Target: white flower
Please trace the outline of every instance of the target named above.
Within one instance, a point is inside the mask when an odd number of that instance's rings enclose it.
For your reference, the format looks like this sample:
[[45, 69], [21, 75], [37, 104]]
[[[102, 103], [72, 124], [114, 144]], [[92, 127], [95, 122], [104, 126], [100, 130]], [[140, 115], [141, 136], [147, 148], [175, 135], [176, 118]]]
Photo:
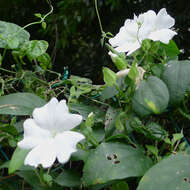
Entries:
[[154, 11], [150, 10], [145, 13], [139, 15], [138, 18], [135, 14], [133, 20], [129, 19], [126, 20], [124, 24], [120, 29], [119, 33], [114, 37], [109, 40], [109, 43], [114, 47], [116, 51], [121, 52], [128, 52], [127, 55], [129, 55], [141, 47], [141, 45], [142, 41], [146, 39], [150, 39], [154, 41], [160, 41], [167, 44], [177, 33], [171, 30], [170, 28], [175, 24], [175, 20], [169, 15], [167, 13], [165, 8], [164, 8], [159, 11], [157, 15]]
[[141, 43], [143, 36], [142, 29], [140, 32], [139, 28], [138, 23], [134, 20], [127, 19], [124, 24], [125, 25], [121, 27], [119, 32], [115, 37], [110, 39], [109, 42], [113, 47], [117, 47], [114, 49], [119, 52], [128, 52], [127, 56], [128, 55], [129, 55], [135, 51], [136, 51], [139, 47], [140, 49]]
[[30, 165], [36, 167], [40, 164], [45, 168], [51, 167], [57, 157], [57, 159], [60, 163], [64, 163], [68, 161], [72, 153], [77, 151], [76, 147], [77, 143], [85, 138], [80, 132], [69, 131], [81, 123], [82, 119], [82, 116], [77, 114], [70, 114], [65, 100], [58, 101], [56, 98], [52, 98], [47, 104], [42, 107], [34, 109], [33, 114], [33, 119], [27, 119], [24, 123], [24, 139], [18, 143], [18, 147], [25, 149], [32, 149], [27, 155], [24, 162], [25, 165]]
[[156, 16], [156, 13], [153, 11], [149, 11], [149, 14], [146, 14], [144, 18], [144, 20], [145, 26], [149, 26], [151, 32], [150, 33], [147, 38], [152, 40], [155, 41], [160, 41], [163, 43], [168, 44], [169, 42], [173, 37], [173, 36], [177, 34], [176, 32], [170, 29], [170, 28], [174, 26], [175, 22], [175, 20], [169, 15], [167, 13], [165, 8], [164, 8], [160, 10]]

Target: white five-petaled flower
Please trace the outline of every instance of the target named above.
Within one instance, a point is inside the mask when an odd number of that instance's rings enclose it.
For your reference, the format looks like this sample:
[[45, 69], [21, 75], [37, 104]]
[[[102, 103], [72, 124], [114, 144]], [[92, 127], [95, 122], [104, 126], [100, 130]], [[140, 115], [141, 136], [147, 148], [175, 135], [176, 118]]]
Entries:
[[177, 34], [176, 32], [170, 29], [175, 24], [175, 20], [169, 15], [167, 13], [165, 8], [164, 8], [159, 11], [157, 15], [154, 11], [150, 10], [138, 16], [134, 15], [134, 19], [127, 19], [124, 24], [120, 29], [119, 33], [114, 37], [109, 40], [109, 43], [114, 47], [116, 51], [121, 52], [128, 52], [127, 55], [129, 55], [141, 47], [141, 45], [142, 41], [146, 39], [150, 39], [154, 41], [160, 41], [163, 43], [168, 44], [169, 42], [173, 37], [173, 36]]
[[25, 165], [30, 165], [36, 167], [40, 164], [45, 168], [51, 167], [56, 159], [61, 163], [66, 163], [69, 159], [72, 153], [77, 151], [76, 147], [77, 143], [85, 138], [80, 132], [69, 131], [81, 123], [82, 119], [82, 116], [77, 114], [70, 114], [65, 100], [58, 101], [56, 98], [52, 98], [47, 104], [42, 107], [34, 109], [33, 114], [33, 118], [27, 119], [24, 123], [24, 139], [18, 143], [18, 147], [25, 149], [32, 149], [27, 155], [24, 162]]

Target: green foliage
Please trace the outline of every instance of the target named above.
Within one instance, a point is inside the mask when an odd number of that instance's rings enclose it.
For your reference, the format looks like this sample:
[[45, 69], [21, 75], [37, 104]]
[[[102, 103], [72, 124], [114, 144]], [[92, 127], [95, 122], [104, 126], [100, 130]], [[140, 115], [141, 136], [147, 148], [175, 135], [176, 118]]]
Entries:
[[136, 148], [136, 149], [124, 144], [118, 143], [102, 143], [102, 144], [98, 146], [98, 148], [89, 155], [88, 159], [85, 163], [85, 165], [83, 171], [84, 173], [83, 180], [86, 186], [106, 183], [109, 181], [131, 177], [142, 176], [149, 168], [152, 164], [150, 159], [144, 156], [143, 153], [140, 149]]
[[103, 69], [104, 81], [105, 82], [107, 86], [112, 86], [116, 85], [117, 76], [116, 75], [113, 71], [108, 68], [104, 67]]
[[31, 40], [33, 41], [28, 41], [23, 44], [19, 51], [20, 51], [19, 54], [23, 56], [27, 56], [30, 61], [31, 61], [43, 55], [46, 51], [48, 47], [48, 43], [46, 41], [40, 40]]
[[158, 163], [148, 170], [141, 180], [139, 185], [137, 189], [140, 190], [150, 190], [165, 189], [167, 185], [168, 190], [178, 189], [182, 190], [186, 190], [190, 188], [189, 180], [190, 176], [190, 172], [188, 168], [189, 166], [190, 156], [186, 154], [180, 154], [172, 155], [167, 158], [164, 159]]
[[62, 186], [67, 187], [76, 187], [81, 185], [80, 174], [75, 171], [69, 170], [63, 170], [63, 171], [55, 180], [56, 183]]
[[136, 113], [140, 116], [144, 116], [152, 114], [159, 114], [163, 112], [167, 108], [169, 100], [169, 95], [168, 90], [166, 86], [163, 81], [156, 77], [151, 76], [151, 77], [148, 78], [147, 81], [142, 81], [140, 84], [140, 85], [136, 91], [133, 100], [133, 108]]
[[[111, 57], [115, 67], [108, 65], [108, 60], [101, 56], [102, 49], [95, 49], [100, 46], [97, 38], [94, 34], [96, 19], [94, 4], [87, 0], [63, 0], [53, 3], [56, 8], [52, 16], [48, 17], [54, 9], [50, 4], [50, 11], [46, 14], [38, 13], [34, 14], [36, 21], [21, 27], [16, 24], [0, 21], [0, 47], [2, 51], [0, 58], [0, 82], [1, 86], [0, 97], [0, 167], [1, 171], [0, 178], [0, 189], [14, 189], [59, 190], [63, 189], [110, 190], [140, 190], [175, 189], [185, 190], [189, 189], [190, 175], [188, 167], [189, 159], [188, 150], [182, 153], [188, 145], [189, 133], [188, 127], [190, 118], [189, 113], [189, 91], [190, 80], [188, 76], [190, 69], [190, 61], [178, 61], [180, 51], [174, 41], [170, 40], [169, 44], [164, 44], [158, 41], [144, 40], [139, 49], [129, 56], [124, 53], [119, 53], [112, 47], [105, 42], [113, 35], [109, 32], [104, 32], [103, 29], [109, 30], [103, 23], [113, 22], [113, 27], [120, 17], [120, 9], [112, 20], [109, 13], [120, 7], [126, 13], [126, 8], [122, 1], [98, 1], [99, 16], [105, 12], [109, 16], [102, 19], [101, 29], [102, 35], [101, 44], [105, 43], [108, 50], [116, 55]], [[73, 130], [82, 133], [86, 138], [77, 145], [78, 152], [73, 153], [69, 163], [61, 164], [56, 161], [52, 167], [47, 169], [24, 166], [24, 160], [30, 150], [15, 148], [17, 144], [23, 137], [23, 123], [27, 116], [31, 116], [34, 109], [42, 106], [52, 97], [58, 97], [58, 99], [66, 99], [70, 112], [82, 115], [83, 120], [79, 126]], [[30, 41], [30, 35], [25, 29], [35, 24], [39, 24], [42, 29], [41, 34], [47, 35], [48, 42], [44, 40], [36, 40], [34, 35]], [[128, 10], [134, 10], [137, 2], [125, 1]], [[91, 79], [87, 78], [90, 72], [96, 75], [95, 84]], [[96, 72], [95, 67], [100, 67], [104, 64], [102, 75]], [[51, 70], [53, 62], [56, 67], [57, 61], [61, 63], [57, 70]], [[83, 76], [72, 75], [73, 71], [78, 72], [84, 72]], [[72, 47], [66, 54], [65, 49]], [[51, 56], [47, 53], [53, 49]], [[65, 62], [68, 63], [69, 68], [65, 67]], [[94, 63], [93, 67], [90, 67], [90, 62]], [[44, 3], [38, 2], [39, 7]], [[135, 7], [129, 7], [132, 3]], [[91, 69], [86, 72], [87, 67]], [[34, 4], [38, 1], [33, 0]], [[76, 67], [71, 64], [75, 63]]]
[[166, 84], [168, 88], [170, 96], [170, 104], [175, 105], [179, 104], [185, 97], [186, 92], [190, 89], [190, 80], [189, 76], [190, 68], [190, 61], [172, 61], [168, 62], [165, 68], [163, 75], [163, 80]]
[[17, 170], [22, 166], [24, 165], [24, 160], [26, 156], [30, 150], [21, 149], [18, 147], [17, 147], [14, 152], [10, 162], [8, 170], [9, 172], [9, 174], [11, 174], [15, 172]]
[[42, 99], [34, 94], [28, 93], [14, 93], [4, 96], [0, 97], [0, 114], [4, 114], [19, 115], [31, 115], [35, 107], [39, 107], [43, 106], [46, 102]]
[[15, 49], [19, 47], [20, 45], [29, 40], [30, 36], [30, 35], [27, 31], [23, 29], [19, 26], [15, 24], [7, 22], [1, 21], [0, 22], [0, 48], [11, 49]]

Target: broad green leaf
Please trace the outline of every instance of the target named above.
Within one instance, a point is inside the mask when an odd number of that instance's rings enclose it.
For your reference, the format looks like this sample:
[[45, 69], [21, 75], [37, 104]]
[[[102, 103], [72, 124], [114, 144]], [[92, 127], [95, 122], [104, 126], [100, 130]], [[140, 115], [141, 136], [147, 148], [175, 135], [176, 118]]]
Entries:
[[1, 96], [0, 99], [0, 114], [4, 114], [19, 115], [31, 115], [34, 109], [34, 108], [43, 106], [46, 102], [42, 99], [34, 94], [28, 93], [15, 93], [4, 96]]
[[109, 87], [105, 87], [102, 93], [101, 97], [103, 101], [106, 99], [108, 99], [114, 97], [117, 93], [118, 95], [118, 92], [114, 86], [107, 86]]
[[13, 173], [17, 170], [22, 166], [24, 165], [24, 161], [26, 156], [30, 150], [26, 149], [22, 149], [18, 147], [17, 147], [14, 152], [11, 159], [8, 170], [9, 174]]
[[70, 103], [69, 106], [70, 110], [73, 111], [77, 112], [82, 115], [84, 119], [87, 119], [89, 114], [92, 112], [94, 113], [94, 122], [102, 122], [104, 121], [104, 117], [105, 113], [99, 108], [97, 106], [89, 105], [82, 104], [78, 103], [80, 104], [74, 103]]
[[41, 186], [40, 188], [41, 185], [38, 177], [34, 171], [19, 171], [15, 173], [22, 178], [33, 187], [37, 190], [42, 190]]
[[167, 86], [169, 91], [170, 97], [170, 101], [169, 99], [170, 104], [174, 105], [174, 106], [178, 104], [184, 99], [186, 91], [190, 90], [190, 79], [189, 75], [190, 71], [190, 61], [171, 61], [166, 65], [162, 78], [163, 80]]
[[107, 86], [112, 86], [116, 84], [117, 84], [116, 80], [117, 82], [117, 77], [115, 73], [111, 70], [108, 68], [104, 67], [103, 70], [104, 82], [105, 82]]
[[84, 161], [87, 160], [89, 155], [90, 151], [86, 151], [81, 149], [78, 149], [76, 153], [75, 151], [71, 156], [71, 160], [73, 161], [77, 161], [82, 160]]
[[137, 148], [133, 148], [130, 146], [120, 143], [102, 143], [102, 144], [98, 146], [96, 150], [90, 154], [86, 162], [85, 163], [83, 171], [83, 182], [85, 186], [93, 185], [98, 184], [103, 184], [108, 182], [114, 180], [124, 179], [130, 177], [135, 177], [144, 175], [145, 172], [151, 167], [152, 163], [150, 159], [148, 157], [144, 156], [143, 152], [139, 149]]
[[160, 78], [162, 74], [164, 69], [164, 65], [162, 64], [155, 64], [151, 69], [154, 75], [158, 77], [159, 78]]
[[[116, 90], [115, 86], [106, 86], [102, 92], [101, 97], [101, 98], [104, 102], [105, 99], [107, 99], [114, 97], [117, 93], [118, 95], [118, 90]], [[121, 77], [117, 79], [117, 84], [119, 88], [122, 88], [124, 84], [126, 87], [124, 80], [125, 77]]]
[[16, 37], [11, 37], [7, 39], [7, 45], [8, 49], [16, 49], [19, 45], [19, 39]]
[[24, 44], [22, 48], [23, 52], [24, 50], [27, 57], [28, 57], [30, 61], [31, 61], [37, 58], [45, 53], [46, 53], [46, 51], [48, 47], [48, 42], [47, 42], [43, 40], [31, 40], [33, 41], [29, 41]]
[[80, 186], [81, 182], [80, 178], [80, 174], [78, 172], [70, 170], [63, 170], [63, 171], [54, 181], [58, 184], [62, 186], [69, 187], [73, 187]]
[[30, 35], [26, 30], [24, 30], [19, 26], [15, 24], [7, 22], [1, 21], [0, 22], [0, 48], [2, 48], [13, 49], [18, 48], [19, 45], [25, 43], [23, 42], [29, 41]]
[[167, 87], [163, 81], [156, 77], [152, 76], [150, 76], [147, 80], [143, 80], [140, 84], [134, 95], [132, 102], [133, 109], [138, 115], [142, 117], [147, 115], [154, 114], [159, 114], [163, 112], [164, 112], [168, 105], [169, 99], [169, 93]]
[[176, 44], [173, 40], [170, 40], [169, 44], [160, 43], [160, 45], [161, 49], [165, 51], [166, 56], [171, 57], [175, 57], [179, 55], [180, 53], [180, 52]]
[[164, 159], [155, 165], [147, 171], [147, 172], [142, 178], [137, 189], [138, 190], [166, 190], [164, 189], [171, 190], [189, 190], [190, 188], [190, 171], [189, 167], [190, 159], [190, 155], [180, 153], [178, 154], [169, 156], [168, 158]]
[[129, 190], [128, 184], [126, 182], [122, 181], [122, 182], [117, 183], [113, 185], [112, 186], [110, 190]]

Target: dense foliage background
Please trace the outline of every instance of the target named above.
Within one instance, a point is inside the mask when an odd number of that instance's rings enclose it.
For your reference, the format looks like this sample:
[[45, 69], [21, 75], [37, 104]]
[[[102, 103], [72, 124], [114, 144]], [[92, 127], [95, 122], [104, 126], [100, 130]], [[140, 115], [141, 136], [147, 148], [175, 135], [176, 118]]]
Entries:
[[[33, 39], [41, 39], [48, 40], [50, 46], [48, 50], [53, 60], [53, 69], [63, 73], [65, 65], [69, 67], [69, 72], [77, 75], [89, 77], [96, 83], [102, 83], [102, 73], [101, 69], [103, 65], [109, 66], [110, 62], [109, 56], [105, 53], [106, 49], [100, 45], [100, 41], [101, 35], [96, 14], [95, 15], [94, 2], [89, 0], [56, 0], [52, 2], [54, 7], [54, 12], [48, 19], [48, 30], [42, 30], [39, 25], [26, 29], [30, 32]], [[176, 22], [175, 27], [179, 35], [174, 38], [179, 47], [185, 51], [181, 56], [186, 59], [190, 56], [190, 52], [188, 45], [190, 42], [189, 34], [190, 18], [190, 3], [184, 0], [179, 1], [177, 0], [156, 0], [152, 1], [146, 0], [104, 0], [98, 1], [101, 19], [102, 19], [102, 24], [105, 32], [110, 32], [116, 34], [126, 18], [132, 18], [134, 13], [139, 14], [150, 9], [157, 11], [164, 7], [167, 8], [168, 13], [175, 18]], [[23, 26], [35, 20], [34, 13], [46, 13], [49, 8], [45, 0], [32, 0], [28, 1], [22, 0], [2, 0], [0, 3], [0, 18], [5, 21], [12, 22], [21, 26]]]

